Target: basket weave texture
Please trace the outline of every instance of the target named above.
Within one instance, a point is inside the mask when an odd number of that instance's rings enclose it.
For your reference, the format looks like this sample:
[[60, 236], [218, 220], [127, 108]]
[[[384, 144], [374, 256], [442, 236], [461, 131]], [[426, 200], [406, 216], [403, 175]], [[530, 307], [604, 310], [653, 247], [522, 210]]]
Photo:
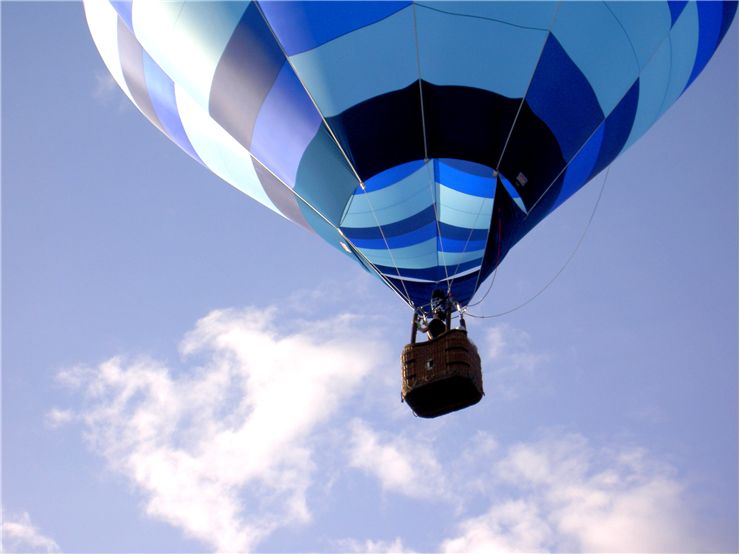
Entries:
[[[401, 355], [402, 375], [402, 396], [419, 416], [429, 415], [434, 416], [469, 406], [478, 402], [483, 394], [482, 374], [480, 357], [474, 344], [469, 341], [466, 331], [457, 329], [449, 331], [430, 341], [406, 345]], [[462, 382], [470, 384], [461, 389], [458, 385]]]

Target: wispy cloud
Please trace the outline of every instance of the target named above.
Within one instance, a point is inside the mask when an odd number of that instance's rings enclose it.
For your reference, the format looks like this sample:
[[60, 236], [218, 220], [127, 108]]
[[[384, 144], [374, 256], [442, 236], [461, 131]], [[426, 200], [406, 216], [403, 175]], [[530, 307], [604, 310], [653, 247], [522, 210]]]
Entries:
[[523, 391], [544, 390], [548, 388], [546, 376], [542, 370], [550, 360], [550, 355], [537, 351], [532, 345], [531, 337], [525, 331], [519, 330], [507, 324], [501, 324], [487, 328], [481, 347], [481, 354], [485, 361], [484, 370], [489, 367], [490, 381], [493, 385], [492, 396], [509, 400], [519, 397]]
[[449, 496], [442, 468], [430, 446], [416, 439], [399, 435], [381, 437], [380, 433], [373, 430], [364, 421], [354, 420], [350, 427], [349, 463], [351, 467], [358, 468], [372, 475], [378, 479], [384, 490], [390, 491], [421, 499], [442, 499]]
[[46, 553], [59, 552], [59, 547], [56, 542], [39, 531], [31, 521], [29, 514], [26, 511], [18, 516], [7, 516], [3, 511], [2, 534], [2, 552], [29, 553], [48, 552]]
[[114, 101], [122, 96], [119, 90], [116, 82], [112, 75], [106, 71], [102, 70], [94, 75], [94, 83], [92, 91], [92, 98], [99, 103], [104, 105]]
[[554, 433], [539, 441], [511, 446], [493, 465], [489, 474], [491, 498], [495, 500], [484, 513], [461, 521], [458, 535], [443, 542], [440, 548], [447, 552], [533, 552], [554, 551], [579, 552], [689, 552], [701, 549], [704, 540], [696, 527], [681, 483], [676, 480], [672, 467], [654, 463], [646, 450], [629, 447], [594, 448], [582, 435]]
[[306, 497], [314, 467], [312, 435], [338, 408], [344, 396], [348, 398], [370, 371], [381, 348], [366, 334], [360, 338], [350, 316], [341, 316], [329, 321], [294, 323], [298, 328], [286, 334], [275, 327], [276, 309], [216, 310], [201, 320], [183, 341], [181, 349], [186, 364], [177, 370], [157, 361], [114, 358], [92, 368], [79, 367], [60, 373], [60, 380], [83, 389], [87, 404], [80, 414], [91, 446], [105, 457], [110, 466], [130, 479], [144, 497], [148, 514], [178, 527], [218, 551], [249, 551], [276, 529], [287, 524], [308, 521], [311, 517]]
[[391, 541], [373, 540], [367, 540], [361, 541], [353, 539], [347, 539], [336, 541], [337, 545], [343, 552], [360, 553], [414, 553], [414, 551], [407, 549], [404, 545], [402, 539], [397, 537]]
[[109, 107], [114, 106], [117, 112], [124, 112], [131, 109], [131, 103], [124, 92], [119, 87], [112, 75], [107, 70], [101, 70], [94, 75], [94, 81], [91, 92], [92, 98], [95, 102], [102, 106]]
[[58, 428], [74, 420], [75, 414], [71, 411], [54, 408], [47, 413], [45, 418], [46, 424], [49, 428], [54, 429]]

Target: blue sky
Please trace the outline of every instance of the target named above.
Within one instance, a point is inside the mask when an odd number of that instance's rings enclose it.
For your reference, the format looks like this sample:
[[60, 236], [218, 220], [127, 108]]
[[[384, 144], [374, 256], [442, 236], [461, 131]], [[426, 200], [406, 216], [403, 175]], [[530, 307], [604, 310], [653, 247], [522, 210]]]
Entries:
[[[80, 3], [2, 3], [2, 507], [6, 551], [139, 552], [261, 551], [265, 552], [440, 551], [735, 551], [738, 547], [738, 101], [737, 21], [703, 74], [656, 125], [612, 166], [596, 216], [580, 249], [560, 277], [537, 299], [505, 317], [467, 322], [483, 356], [485, 399], [473, 408], [431, 421], [416, 418], [400, 403], [398, 354], [408, 337], [409, 312], [388, 289], [314, 237], [243, 196], [191, 160], [144, 119], [111, 82], [88, 33]], [[494, 314], [524, 302], [558, 271], [577, 243], [599, 194], [603, 173], [525, 238], [508, 256], [478, 314]]]

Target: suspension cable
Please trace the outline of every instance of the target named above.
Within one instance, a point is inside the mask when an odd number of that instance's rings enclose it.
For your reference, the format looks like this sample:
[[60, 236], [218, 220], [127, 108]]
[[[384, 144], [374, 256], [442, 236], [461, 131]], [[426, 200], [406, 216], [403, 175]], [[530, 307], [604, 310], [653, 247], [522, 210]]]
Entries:
[[[605, 189], [609, 174], [610, 166], [606, 170], [599, 193], [589, 218], [583, 231], [578, 241], [570, 254], [556, 274], [538, 291], [532, 296], [522, 303], [504, 311], [498, 313], [487, 315], [478, 315], [463, 310], [468, 316], [475, 318], [483, 319], [499, 317], [509, 314], [527, 305], [539, 296], [552, 285], [569, 264], [572, 260], [582, 244], [593, 221]], [[486, 294], [471, 307], [480, 304], [487, 296], [490, 293], [496, 273], [494, 272]]]

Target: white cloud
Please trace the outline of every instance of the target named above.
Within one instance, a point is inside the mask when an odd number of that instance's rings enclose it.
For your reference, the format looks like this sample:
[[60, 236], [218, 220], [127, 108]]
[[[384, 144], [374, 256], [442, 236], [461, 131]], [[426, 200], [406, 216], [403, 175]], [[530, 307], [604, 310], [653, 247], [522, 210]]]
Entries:
[[74, 420], [75, 414], [69, 410], [63, 410], [56, 408], [52, 408], [46, 415], [46, 424], [49, 428], [54, 429], [58, 428]]
[[379, 433], [371, 429], [365, 422], [354, 420], [350, 427], [350, 466], [360, 469], [376, 477], [380, 482], [383, 489], [420, 499], [438, 499], [445, 498], [449, 495], [445, 481], [443, 469], [437, 460], [434, 451], [427, 445], [417, 439], [398, 435], [383, 438]]
[[33, 524], [28, 513], [24, 512], [20, 516], [7, 519], [3, 513], [2, 532], [2, 552], [31, 553], [45, 552], [50, 553], [59, 551], [59, 547], [56, 542], [39, 531]]
[[278, 527], [311, 520], [306, 496], [314, 470], [315, 431], [335, 413], [343, 399], [350, 397], [384, 351], [367, 333], [358, 334], [353, 316], [343, 315], [329, 321], [291, 322], [295, 330], [284, 334], [275, 329], [276, 310], [214, 311], [198, 322], [180, 346], [185, 361], [200, 360], [177, 371], [155, 360], [113, 358], [94, 368], [75, 368], [59, 374], [63, 383], [83, 388], [87, 406], [80, 414], [91, 446], [105, 457], [111, 468], [127, 476], [143, 495], [147, 514], [172, 524], [219, 551], [248, 551]]
[[111, 99], [117, 90], [118, 86], [111, 74], [106, 71], [102, 71], [95, 74], [95, 83], [92, 94], [95, 99], [102, 102]]
[[[371, 397], [391, 358], [365, 318], [345, 314], [326, 321], [291, 319], [291, 332], [278, 330], [277, 310], [214, 311], [200, 321], [181, 343], [182, 362], [177, 368], [149, 359], [111, 359], [95, 367], [75, 367], [59, 373], [61, 383], [84, 392], [85, 407], [77, 413], [56, 409], [47, 416], [49, 422], [81, 421], [91, 446], [105, 457], [110, 467], [130, 479], [142, 496], [147, 514], [174, 525], [218, 551], [249, 551], [281, 527], [306, 523], [313, 517], [311, 500], [317, 502], [317, 519], [330, 518], [332, 485], [337, 478], [350, 480], [358, 473], [345, 471], [348, 466], [374, 478], [382, 491], [408, 497], [407, 502], [446, 511], [448, 522], [458, 522], [456, 532], [439, 544], [445, 552], [506, 551], [706, 551], [707, 537], [696, 528], [697, 516], [670, 467], [653, 463], [647, 451], [623, 446], [595, 447], [582, 435], [554, 431], [539, 441], [506, 445], [486, 431], [466, 429], [461, 443], [450, 435], [462, 432], [453, 421], [440, 420], [422, 430], [381, 409]], [[515, 368], [535, 368], [544, 358], [529, 351], [526, 335], [498, 326], [489, 332], [488, 355]], [[347, 552], [401, 552], [412, 539], [405, 534], [390, 541], [346, 539], [332, 542]], [[345, 423], [337, 415], [343, 399], [353, 399], [353, 411], [374, 416]], [[430, 530], [428, 541], [440, 541], [441, 530]], [[434, 448], [441, 444], [458, 446], [454, 452]], [[380, 365], [371, 381], [362, 379]]]
[[466, 520], [460, 526], [462, 534], [458, 537], [444, 541], [441, 549], [446, 552], [480, 552], [484, 553], [539, 552], [548, 550], [544, 542], [553, 534], [546, 522], [540, 517], [538, 509], [535, 503], [522, 500], [509, 500], [495, 505], [484, 515]]
[[511, 400], [519, 397], [523, 391], [531, 391], [538, 388], [547, 389], [547, 381], [540, 368], [550, 360], [550, 356], [544, 353], [536, 352], [532, 347], [531, 337], [524, 331], [516, 329], [507, 324], [500, 324], [487, 329], [482, 343], [481, 354], [484, 359], [483, 367], [490, 376], [491, 394], [495, 397]]
[[371, 540], [360, 541], [353, 539], [347, 539], [338, 541], [337, 543], [340, 549], [345, 552], [360, 553], [413, 553], [414, 551], [410, 550], [405, 547], [401, 538], [396, 537], [393, 541]]
[[459, 526], [459, 535], [443, 542], [441, 546], [445, 552], [534, 552], [551, 551], [584, 552], [680, 552], [699, 550], [704, 545], [693, 521], [683, 488], [675, 478], [672, 468], [652, 462], [646, 451], [629, 447], [594, 449], [581, 434], [552, 434], [540, 442], [512, 445], [494, 464], [490, 474], [490, 497], [496, 499], [484, 514], [464, 520]]

